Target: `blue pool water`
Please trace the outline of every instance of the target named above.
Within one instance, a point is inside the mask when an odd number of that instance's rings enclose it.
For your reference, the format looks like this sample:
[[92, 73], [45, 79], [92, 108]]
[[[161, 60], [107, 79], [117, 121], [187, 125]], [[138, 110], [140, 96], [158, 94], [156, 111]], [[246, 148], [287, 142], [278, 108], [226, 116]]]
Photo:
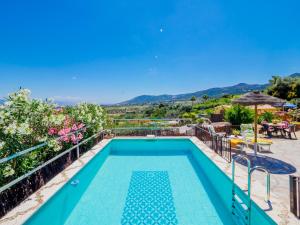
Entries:
[[[124, 224], [180, 224], [187, 225], [216, 224], [234, 224], [230, 210], [231, 188], [230, 180], [188, 139], [164, 139], [152, 141], [146, 140], [127, 140], [116, 139], [109, 144], [86, 166], [36, 213], [25, 223], [33, 225], [41, 224], [50, 225], [66, 224], [70, 225], [85, 224], [91, 225], [96, 224], [107, 225]], [[274, 224], [258, 207], [256, 212], [254, 208], [254, 224]]]

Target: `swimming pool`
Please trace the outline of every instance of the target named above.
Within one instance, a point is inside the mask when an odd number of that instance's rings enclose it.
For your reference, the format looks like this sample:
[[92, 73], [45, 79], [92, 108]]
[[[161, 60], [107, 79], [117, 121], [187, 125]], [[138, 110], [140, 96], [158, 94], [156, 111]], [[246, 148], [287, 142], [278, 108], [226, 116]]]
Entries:
[[[230, 179], [196, 146], [188, 139], [114, 139], [100, 152], [75, 176], [33, 215], [25, 224], [29, 225], [87, 224], [91, 225], [96, 224], [106, 225], [123, 224], [175, 224], [193, 225], [210, 224], [236, 224], [237, 220], [232, 215], [232, 184]], [[251, 209], [251, 225], [276, 224], [253, 202]], [[242, 199], [247, 196], [237, 187], [239, 194]]]

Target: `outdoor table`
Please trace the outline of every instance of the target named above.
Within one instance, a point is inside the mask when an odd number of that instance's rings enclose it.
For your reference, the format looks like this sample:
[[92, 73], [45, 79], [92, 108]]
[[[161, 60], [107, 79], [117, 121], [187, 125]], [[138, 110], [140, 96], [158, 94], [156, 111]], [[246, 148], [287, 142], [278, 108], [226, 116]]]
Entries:
[[268, 123], [268, 126], [274, 128], [274, 130], [276, 133], [277, 136], [277, 131], [280, 131], [281, 135], [282, 136], [283, 136], [283, 132], [285, 124], [283, 123], [275, 123], [277, 124], [272, 123]]

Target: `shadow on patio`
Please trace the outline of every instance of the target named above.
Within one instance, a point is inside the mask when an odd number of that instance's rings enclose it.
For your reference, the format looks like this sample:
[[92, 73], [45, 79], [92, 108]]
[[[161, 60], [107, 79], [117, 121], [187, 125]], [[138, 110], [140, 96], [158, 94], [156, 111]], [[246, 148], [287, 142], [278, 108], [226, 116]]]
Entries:
[[[247, 156], [251, 162], [251, 167], [258, 166], [262, 166], [269, 170], [270, 173], [273, 174], [291, 174], [296, 172], [297, 171], [295, 167], [294, 166], [283, 161], [278, 159], [272, 158], [267, 156], [259, 155], [255, 156], [254, 154], [247, 154]], [[244, 166], [247, 166], [247, 164], [246, 160], [240, 158], [235, 161], [238, 162], [240, 164]], [[237, 155], [233, 155], [233, 158], [237, 157], [235, 156]]]

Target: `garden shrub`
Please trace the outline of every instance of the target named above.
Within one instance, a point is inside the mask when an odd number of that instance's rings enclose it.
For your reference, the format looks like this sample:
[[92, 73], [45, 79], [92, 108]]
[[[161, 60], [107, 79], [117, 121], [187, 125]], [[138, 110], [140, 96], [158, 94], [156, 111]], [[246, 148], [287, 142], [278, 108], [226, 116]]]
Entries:
[[[0, 159], [11, 155], [42, 143], [46, 143], [46, 146], [0, 165], [0, 186], [5, 183], [27, 172], [75, 144], [83, 138], [93, 134], [94, 132], [102, 130], [106, 123], [106, 114], [100, 106], [92, 104], [81, 104], [73, 107], [59, 108], [52, 102], [47, 100], [43, 101], [30, 98], [30, 91], [26, 89], [21, 89], [15, 93], [9, 95], [4, 104], [0, 106]], [[87, 127], [86, 132], [82, 131], [69, 136], [65, 135], [72, 131], [77, 131], [85, 126]]]
[[226, 110], [225, 111], [225, 115], [224, 117], [226, 121], [231, 123], [233, 125], [239, 125], [243, 124], [252, 123], [254, 119], [254, 111], [246, 107], [239, 105], [233, 105], [232, 107]]
[[276, 118], [275, 117], [271, 112], [266, 112], [262, 114], [261, 114], [258, 119], [258, 122], [259, 124], [263, 122], [264, 121], [268, 122], [272, 122], [272, 120]]

